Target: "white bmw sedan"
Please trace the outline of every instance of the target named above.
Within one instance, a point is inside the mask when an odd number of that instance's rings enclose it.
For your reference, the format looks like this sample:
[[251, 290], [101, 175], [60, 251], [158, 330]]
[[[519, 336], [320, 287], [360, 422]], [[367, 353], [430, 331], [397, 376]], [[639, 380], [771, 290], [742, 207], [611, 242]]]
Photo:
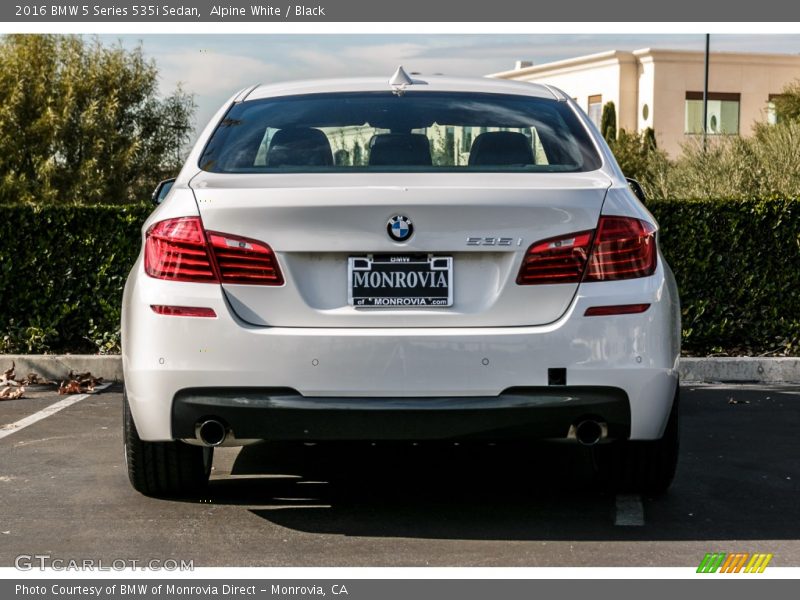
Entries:
[[400, 68], [393, 78], [326, 80], [249, 87], [230, 98], [203, 131], [169, 193], [144, 224], [142, 251], [128, 278], [123, 300], [124, 430], [128, 474], [135, 490], [152, 496], [194, 494], [207, 483], [214, 447], [270, 441], [456, 441], [557, 440], [590, 446], [610, 483], [617, 488], [662, 493], [673, 479], [678, 452], [678, 360], [680, 339], [679, 301], [674, 278], [658, 247], [658, 223], [635, 196], [595, 126], [566, 94], [549, 86], [486, 79], [412, 78]]

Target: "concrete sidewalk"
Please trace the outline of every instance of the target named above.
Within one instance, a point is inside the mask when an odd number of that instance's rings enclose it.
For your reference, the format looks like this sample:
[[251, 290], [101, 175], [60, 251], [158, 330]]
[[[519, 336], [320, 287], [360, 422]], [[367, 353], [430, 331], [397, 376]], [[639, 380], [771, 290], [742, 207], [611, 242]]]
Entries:
[[[800, 383], [800, 358], [724, 357], [710, 358], [681, 358], [679, 368], [682, 383], [721, 382], [754, 383]], [[10, 367], [13, 360], [16, 364], [16, 372], [20, 378], [32, 371], [51, 379], [62, 379], [72, 370], [77, 373], [89, 371], [94, 375], [108, 381], [122, 381], [122, 361], [120, 355], [0, 355], [0, 372]]]

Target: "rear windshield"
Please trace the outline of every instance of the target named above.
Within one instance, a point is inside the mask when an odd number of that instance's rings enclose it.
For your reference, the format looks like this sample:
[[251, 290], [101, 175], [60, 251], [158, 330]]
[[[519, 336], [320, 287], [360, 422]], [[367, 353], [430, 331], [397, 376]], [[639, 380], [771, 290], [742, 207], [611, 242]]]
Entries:
[[565, 102], [517, 95], [463, 93], [409, 92], [399, 95], [388, 92], [318, 94], [253, 100], [234, 105], [212, 135], [200, 159], [202, 170], [221, 173], [344, 172], [450, 172], [455, 171], [566, 172], [589, 171], [600, 167], [601, 162], [584, 126]]

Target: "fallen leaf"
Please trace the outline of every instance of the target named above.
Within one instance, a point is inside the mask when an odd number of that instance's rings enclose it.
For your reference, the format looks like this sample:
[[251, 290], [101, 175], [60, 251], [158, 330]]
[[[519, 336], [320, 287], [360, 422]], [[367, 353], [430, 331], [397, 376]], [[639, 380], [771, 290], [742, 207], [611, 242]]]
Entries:
[[66, 381], [62, 381], [59, 387], [59, 394], [66, 394], [89, 393], [94, 392], [96, 385], [102, 382], [103, 378], [94, 377], [90, 372], [80, 373], [75, 373], [71, 370]]
[[61, 395], [72, 394], [76, 394], [81, 393], [81, 388], [80, 383], [76, 380], [71, 380], [67, 382], [61, 382], [58, 389], [58, 393]]
[[77, 373], [77, 374], [72, 371], [70, 371], [69, 375], [69, 379], [75, 379], [81, 381], [89, 381], [98, 382], [102, 381], [102, 378], [97, 378], [92, 375], [91, 372]]
[[34, 372], [30, 372], [20, 383], [23, 385], [55, 385], [56, 382], [41, 376]]
[[0, 378], [0, 384], [8, 382], [15, 379], [15, 363], [13, 360], [11, 368], [7, 369]]
[[6, 387], [0, 390], [0, 400], [11, 400], [18, 399], [22, 397], [25, 391], [25, 387], [19, 386], [21, 387]]
[[732, 397], [728, 397], [728, 404], [748, 404], [751, 403], [747, 400], [738, 400]]

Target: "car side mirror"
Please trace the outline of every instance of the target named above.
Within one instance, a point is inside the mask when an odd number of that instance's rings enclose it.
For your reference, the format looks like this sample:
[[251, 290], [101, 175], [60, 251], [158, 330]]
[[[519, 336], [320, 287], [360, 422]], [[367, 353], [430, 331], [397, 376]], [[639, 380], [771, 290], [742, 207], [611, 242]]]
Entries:
[[631, 190], [640, 202], [646, 203], [647, 199], [646, 195], [643, 188], [640, 183], [636, 180], [632, 178], [625, 178]]
[[154, 204], [159, 205], [161, 204], [168, 194], [176, 180], [175, 178], [171, 178], [166, 180], [161, 181], [156, 187], [152, 194], [151, 199]]

